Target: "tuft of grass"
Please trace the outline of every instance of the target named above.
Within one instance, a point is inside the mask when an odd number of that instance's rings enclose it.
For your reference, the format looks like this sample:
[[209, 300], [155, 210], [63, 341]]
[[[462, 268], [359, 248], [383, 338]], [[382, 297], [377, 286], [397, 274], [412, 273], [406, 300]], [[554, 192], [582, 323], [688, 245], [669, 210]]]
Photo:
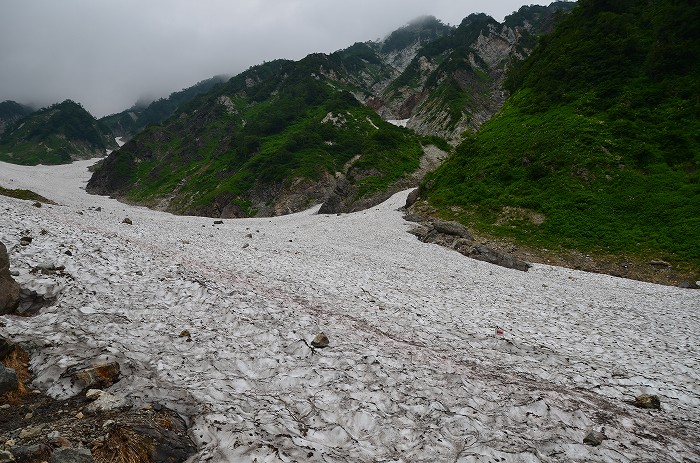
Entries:
[[36, 201], [47, 204], [51, 204], [55, 205], [56, 203], [32, 191], [23, 189], [8, 189], [0, 186], [0, 195], [25, 200]]
[[117, 427], [108, 433], [103, 444], [93, 449], [92, 453], [95, 463], [150, 463], [155, 461], [155, 450], [152, 440], [129, 429], [122, 427]]

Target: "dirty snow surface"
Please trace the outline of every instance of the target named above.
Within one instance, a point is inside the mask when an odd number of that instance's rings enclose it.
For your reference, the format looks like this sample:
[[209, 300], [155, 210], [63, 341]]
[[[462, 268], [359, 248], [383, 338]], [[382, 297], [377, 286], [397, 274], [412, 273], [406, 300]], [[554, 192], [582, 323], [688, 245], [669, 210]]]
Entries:
[[[15, 277], [24, 286], [57, 298], [57, 303], [31, 318], [2, 316], [3, 331], [17, 339], [33, 339], [38, 347], [30, 365], [38, 376], [35, 386], [59, 398], [73, 393], [60, 374], [68, 367], [96, 358], [120, 362], [124, 378], [110, 389], [140, 402], [163, 402], [190, 418], [192, 437], [201, 449], [192, 461], [203, 462], [700, 462], [700, 292], [539, 265], [524, 273], [470, 260], [451, 250], [418, 242], [397, 210], [405, 200], [405, 192], [370, 210], [353, 214], [321, 216], [312, 211], [277, 218], [229, 220], [217, 226], [211, 218], [174, 216], [84, 193], [89, 160], [66, 166], [29, 168], [0, 163], [0, 186], [31, 189], [60, 204], [38, 208], [30, 202], [0, 197], [0, 240], [7, 244]], [[644, 392], [660, 396], [662, 410], [640, 410], [625, 402]], [[68, 276], [38, 276], [28, 271], [43, 262], [64, 266]], [[609, 438], [597, 447], [582, 444], [590, 430], [601, 431]], [[322, 330], [331, 341], [326, 349], [311, 349], [310, 342]], [[35, 239], [28, 247], [17, 244], [25, 232]], [[191, 341], [178, 335], [184, 330], [191, 332]], [[128, 216], [134, 225], [121, 223]]]

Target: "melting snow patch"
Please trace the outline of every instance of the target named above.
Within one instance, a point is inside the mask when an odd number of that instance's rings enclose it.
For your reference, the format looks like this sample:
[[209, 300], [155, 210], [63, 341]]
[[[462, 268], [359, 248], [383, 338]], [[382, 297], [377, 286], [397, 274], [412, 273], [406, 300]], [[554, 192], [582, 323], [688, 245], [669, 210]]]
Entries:
[[[226, 221], [226, 227], [209, 227], [211, 218], [174, 216], [84, 193], [90, 160], [66, 166], [32, 167], [0, 164], [0, 185], [33, 190], [62, 205], [36, 208], [30, 202], [0, 197], [3, 214], [0, 236], [23, 283], [57, 299], [31, 318], [3, 316], [1, 332], [42, 347], [35, 351], [30, 365], [37, 376], [35, 386], [61, 397], [72, 391], [64, 375], [66, 369], [93, 359], [119, 363], [122, 377], [109, 391], [129, 397], [136, 404], [158, 401], [189, 417], [199, 452], [191, 461], [485, 461], [489, 458], [510, 462], [697, 461], [700, 411], [700, 302], [697, 292], [542, 265], [524, 273], [469, 259], [447, 249], [418, 242], [396, 209], [405, 203], [407, 191], [370, 210], [339, 216], [314, 215], [315, 209], [285, 217]], [[39, 260], [65, 265], [65, 271], [47, 278], [29, 273]], [[643, 393], [660, 397], [661, 410], [643, 410], [626, 403]], [[596, 447], [583, 443], [591, 429], [605, 434], [607, 438]], [[314, 348], [308, 343], [321, 331], [331, 340], [324, 349]], [[35, 239], [25, 248], [16, 244], [27, 229]], [[255, 230], [255, 243], [242, 251], [249, 230]], [[126, 214], [133, 219], [133, 227], [120, 224]]]

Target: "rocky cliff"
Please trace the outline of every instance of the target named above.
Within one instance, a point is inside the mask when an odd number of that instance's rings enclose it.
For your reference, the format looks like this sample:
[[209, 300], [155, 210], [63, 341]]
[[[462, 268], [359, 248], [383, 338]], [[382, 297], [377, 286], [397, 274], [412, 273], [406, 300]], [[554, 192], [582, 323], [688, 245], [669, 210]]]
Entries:
[[512, 64], [528, 56], [537, 42], [537, 36], [550, 31], [557, 15], [569, 10], [576, 4], [567, 2], [556, 2], [547, 7], [526, 6], [509, 16], [501, 24], [485, 14], [473, 14], [464, 19], [456, 30], [416, 50], [414, 57], [403, 72], [377, 97], [375, 107], [385, 119], [407, 120], [405, 125], [423, 135], [437, 135], [457, 142], [464, 131], [473, 132], [498, 111], [507, 97], [503, 84], [506, 72]]

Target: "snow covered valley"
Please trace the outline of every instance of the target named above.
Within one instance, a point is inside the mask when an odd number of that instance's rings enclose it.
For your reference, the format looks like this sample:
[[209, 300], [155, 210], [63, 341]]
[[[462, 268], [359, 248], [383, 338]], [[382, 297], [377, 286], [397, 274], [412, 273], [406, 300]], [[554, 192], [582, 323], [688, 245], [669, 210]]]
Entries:
[[[314, 210], [278, 218], [225, 220], [216, 226], [211, 218], [175, 216], [84, 193], [90, 160], [65, 166], [29, 167], [0, 163], [0, 186], [30, 189], [60, 204], [36, 208], [30, 202], [0, 196], [0, 240], [7, 246], [16, 281], [58, 301], [32, 317], [2, 316], [0, 333], [42, 345], [30, 361], [37, 387], [60, 399], [75, 392], [61, 374], [69, 367], [91, 358], [119, 361], [124, 377], [109, 390], [141, 403], [159, 401], [190, 419], [192, 437], [200, 449], [193, 462], [699, 462], [700, 450], [700, 292], [536, 264], [525, 273], [466, 258], [457, 252], [418, 241], [397, 209], [405, 202], [407, 191], [368, 211], [341, 215], [316, 215]], [[638, 409], [627, 402], [644, 393], [659, 395], [661, 410]], [[30, 274], [31, 269], [44, 263], [65, 266], [64, 276]], [[598, 447], [582, 443], [591, 429], [608, 436]], [[318, 332], [326, 333], [331, 344], [323, 349], [309, 347]], [[34, 239], [27, 247], [18, 243], [27, 233]]]

